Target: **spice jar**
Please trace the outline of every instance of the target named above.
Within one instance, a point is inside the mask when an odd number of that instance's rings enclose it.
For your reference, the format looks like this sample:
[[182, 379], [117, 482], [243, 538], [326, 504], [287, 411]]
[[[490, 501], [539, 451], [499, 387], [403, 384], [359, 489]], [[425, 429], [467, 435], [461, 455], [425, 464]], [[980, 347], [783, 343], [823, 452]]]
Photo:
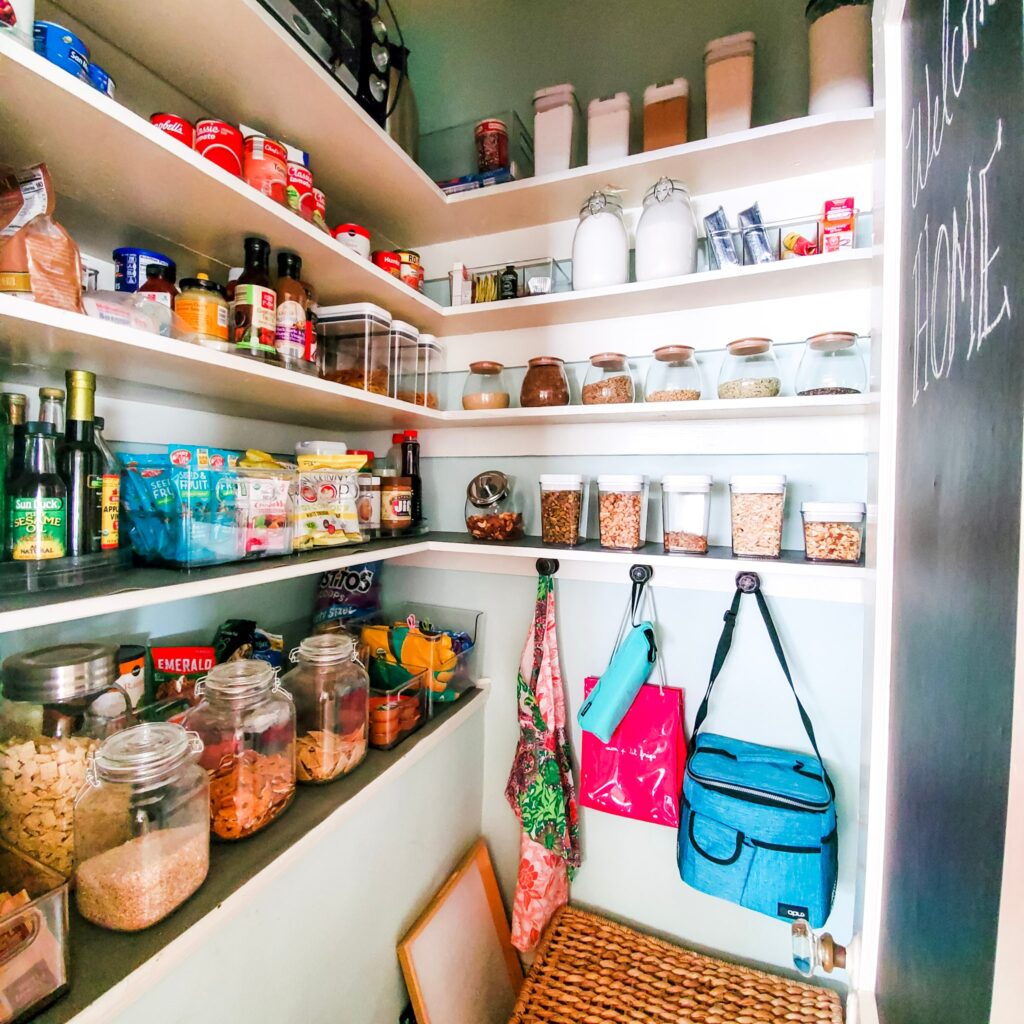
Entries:
[[720, 399], [744, 399], [774, 397], [779, 395], [781, 390], [781, 374], [773, 349], [771, 340], [766, 338], [746, 338], [730, 342], [726, 347], [726, 355], [719, 374], [718, 395]]
[[644, 196], [642, 213], [636, 227], [636, 278], [637, 282], [690, 274], [696, 270], [698, 234], [689, 191], [683, 183], [663, 176]]
[[291, 804], [295, 790], [295, 712], [290, 695], [280, 686], [273, 668], [264, 661], [242, 660], [217, 665], [196, 685], [195, 692], [201, 703], [186, 712], [184, 725], [198, 733], [205, 747], [200, 763], [210, 775], [210, 814], [212, 835], [224, 840], [237, 840], [255, 833], [273, 822]]
[[780, 558], [781, 549], [786, 483], [786, 477], [782, 475], [733, 476], [730, 482], [732, 549], [733, 555], [760, 558]]
[[866, 505], [861, 502], [802, 502], [801, 509], [805, 548], [805, 558], [809, 561], [857, 563], [861, 559], [866, 512]]
[[[116, 683], [118, 672], [115, 646], [95, 643], [75, 643], [40, 649], [7, 657], [2, 666], [4, 699], [0, 711], [0, 838], [65, 876], [70, 875], [74, 863], [73, 801], [85, 782], [88, 758], [108, 732], [129, 723], [124, 713], [131, 705], [129, 696]], [[91, 706], [105, 694], [110, 694], [112, 718]]]
[[542, 532], [543, 543], [570, 546], [577, 544], [581, 539], [581, 527], [583, 523], [584, 493], [583, 476], [575, 474], [550, 474], [539, 477]]
[[621, 201], [615, 193], [596, 191], [581, 208], [572, 246], [572, 281], [574, 291], [614, 286], [626, 283], [628, 279], [629, 239], [623, 218]]
[[665, 345], [653, 351], [653, 357], [648, 369], [645, 387], [645, 402], [695, 401], [701, 399], [703, 386], [700, 368], [694, 356], [694, 349], [688, 345]]
[[512, 541], [520, 539], [524, 533], [522, 512], [514, 494], [511, 478], [499, 471], [486, 471], [475, 476], [467, 488], [466, 523], [469, 533], [476, 539], [494, 541]]
[[710, 513], [710, 495], [712, 479], [709, 475], [669, 475], [662, 478], [663, 543], [666, 553], [706, 554], [708, 550], [708, 540]]
[[80, 915], [100, 927], [131, 933], [146, 928], [167, 917], [199, 888], [208, 874], [210, 837], [209, 779], [198, 761], [204, 747], [200, 738], [176, 724], [160, 722], [136, 725], [107, 739], [96, 753], [88, 771], [88, 783], [75, 801], [76, 901]]
[[560, 406], [569, 405], [569, 388], [564, 366], [564, 362], [561, 358], [550, 356], [530, 358], [520, 393], [520, 405], [525, 408]]
[[599, 522], [601, 547], [619, 550], [635, 550], [644, 545], [646, 538], [647, 482], [642, 475], [600, 475], [597, 479], [599, 498]]
[[318, 308], [316, 322], [318, 371], [323, 378], [345, 385], [384, 396], [389, 395], [390, 375], [389, 333], [393, 322], [391, 316], [385, 309], [370, 303], [353, 303]]
[[180, 283], [181, 291], [175, 302], [175, 310], [193, 337], [189, 338], [204, 347], [220, 351], [230, 351], [234, 348], [229, 343], [229, 307], [225, 289], [209, 279], [205, 273], [198, 273], [195, 278], [184, 279]]
[[830, 332], [808, 337], [796, 374], [796, 391], [799, 396], [862, 394], [867, 390], [867, 372], [864, 360], [856, 345], [857, 335], [852, 332]]
[[630, 367], [626, 355], [619, 353], [601, 353], [591, 357], [582, 389], [582, 401], [583, 405], [630, 403], [634, 401], [634, 384]]
[[477, 167], [479, 174], [509, 168], [508, 128], [504, 121], [492, 118], [482, 120], [475, 125], [474, 134], [477, 156]]
[[462, 396], [462, 407], [467, 410], [506, 409], [510, 404], [510, 396], [504, 374], [504, 368], [501, 363], [490, 361], [479, 361], [471, 363]]
[[289, 658], [296, 665], [283, 677], [282, 684], [294, 700], [296, 725], [296, 769], [298, 781], [305, 783], [326, 783], [349, 773], [364, 760], [368, 744], [368, 704], [369, 676], [357, 656], [356, 644], [350, 636], [342, 633], [328, 633], [305, 638]]

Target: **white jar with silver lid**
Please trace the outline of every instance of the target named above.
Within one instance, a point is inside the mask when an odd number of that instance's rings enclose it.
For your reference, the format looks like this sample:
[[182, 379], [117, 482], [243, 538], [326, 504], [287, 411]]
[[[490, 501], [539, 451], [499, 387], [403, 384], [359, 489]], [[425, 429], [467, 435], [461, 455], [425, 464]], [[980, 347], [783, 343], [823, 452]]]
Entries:
[[572, 253], [573, 265], [573, 290], [583, 290], [615, 286], [627, 283], [628, 276], [629, 238], [623, 218], [621, 200], [614, 192], [595, 191], [580, 210], [580, 218], [574, 237]]
[[696, 269], [698, 232], [688, 189], [682, 182], [662, 176], [647, 192], [643, 201], [643, 210], [636, 229], [636, 281], [646, 281], [693, 273]]

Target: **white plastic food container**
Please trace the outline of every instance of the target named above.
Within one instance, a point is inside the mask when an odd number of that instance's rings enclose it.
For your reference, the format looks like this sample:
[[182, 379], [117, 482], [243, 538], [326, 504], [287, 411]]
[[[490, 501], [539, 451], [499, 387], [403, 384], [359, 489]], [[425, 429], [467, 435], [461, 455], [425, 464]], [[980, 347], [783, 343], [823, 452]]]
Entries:
[[618, 196], [611, 192], [594, 192], [582, 207], [572, 246], [572, 288], [577, 291], [621, 285], [628, 281], [629, 240], [622, 214], [622, 206]]
[[621, 475], [598, 475], [599, 531], [601, 547], [617, 550], [637, 550], [646, 542], [646, 527], [648, 490], [646, 478], [640, 475], [625, 474]]
[[586, 488], [584, 478], [578, 474], [543, 474], [539, 477], [541, 512], [542, 540], [545, 544], [573, 546], [585, 537], [587, 512], [586, 505]]
[[630, 98], [627, 92], [620, 92], [609, 98], [591, 100], [588, 106], [588, 164], [620, 161], [629, 155]]
[[864, 2], [854, 2], [837, 6], [835, 0], [811, 0], [806, 9], [809, 26], [809, 114], [822, 114], [866, 107], [872, 105], [871, 74], [871, 4]]
[[734, 556], [761, 558], [777, 558], [781, 557], [786, 481], [785, 475], [733, 476], [730, 481], [732, 549]]
[[708, 546], [712, 476], [699, 474], [695, 475], [669, 475], [662, 478], [663, 543], [666, 553], [707, 554]]
[[809, 561], [855, 563], [859, 562], [863, 551], [863, 538], [867, 506], [862, 502], [832, 502], [808, 501], [801, 504], [805, 550], [805, 558]]
[[755, 42], [754, 32], [744, 32], [713, 40], [705, 47], [706, 117], [708, 138], [751, 128]]
[[643, 202], [643, 211], [636, 226], [635, 268], [637, 282], [690, 274], [696, 270], [698, 237], [696, 222], [692, 208], [689, 191], [683, 183], [664, 176], [646, 192]]
[[648, 86], [644, 92], [644, 141], [643, 148], [645, 152], [684, 143], [688, 140], [689, 88], [687, 79], [680, 77], [668, 83]]
[[572, 84], [562, 84], [541, 89], [534, 93], [534, 174], [538, 176], [563, 172], [570, 169], [575, 151], [579, 106]]

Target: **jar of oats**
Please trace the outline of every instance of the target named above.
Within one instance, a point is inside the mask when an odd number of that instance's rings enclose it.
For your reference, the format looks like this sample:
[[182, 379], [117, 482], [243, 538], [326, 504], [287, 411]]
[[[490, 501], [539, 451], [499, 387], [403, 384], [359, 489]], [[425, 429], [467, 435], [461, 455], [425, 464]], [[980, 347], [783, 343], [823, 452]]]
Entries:
[[617, 550], [636, 550], [644, 545], [646, 538], [647, 480], [641, 475], [600, 475], [597, 479], [598, 489], [600, 541], [602, 547]]
[[647, 373], [645, 388], [645, 402], [697, 401], [701, 398], [703, 388], [700, 368], [694, 356], [694, 348], [679, 344], [670, 344], [655, 349]]
[[718, 395], [719, 399], [746, 399], [776, 397], [781, 393], [781, 374], [771, 340], [767, 338], [750, 337], [733, 341], [726, 346], [726, 354], [719, 374]]
[[539, 476], [541, 512], [542, 540], [545, 544], [572, 546], [581, 541], [584, 501], [584, 478], [577, 474], [543, 474]]
[[805, 502], [801, 504], [806, 559], [810, 561], [856, 563], [860, 561], [863, 549], [863, 539], [867, 505], [861, 502]]
[[731, 503], [732, 551], [734, 556], [761, 558], [780, 558], [786, 485], [786, 477], [782, 475], [733, 476], [730, 481]]

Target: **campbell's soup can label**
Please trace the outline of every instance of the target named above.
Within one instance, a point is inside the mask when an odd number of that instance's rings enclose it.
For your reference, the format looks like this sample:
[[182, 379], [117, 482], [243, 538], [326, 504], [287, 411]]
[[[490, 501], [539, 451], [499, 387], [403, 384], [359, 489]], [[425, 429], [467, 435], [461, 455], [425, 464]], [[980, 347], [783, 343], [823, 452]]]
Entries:
[[288, 177], [287, 153], [283, 145], [264, 136], [254, 135], [245, 139], [243, 153], [243, 178], [248, 184], [280, 204], [286, 204]]
[[314, 201], [314, 210], [313, 221], [322, 229], [329, 232], [326, 220], [326, 197], [324, 192], [317, 188], [313, 188], [312, 193]]
[[375, 265], [396, 277], [401, 277], [401, 261], [399, 256], [396, 252], [379, 250], [372, 253], [372, 261]]
[[313, 195], [313, 176], [309, 169], [303, 164], [292, 162], [287, 162], [287, 204], [291, 210], [302, 215], [307, 220], [312, 221], [315, 208], [315, 203]]
[[203, 119], [195, 124], [194, 150], [233, 175], [242, 177], [243, 145], [242, 134], [238, 128], [218, 119]]
[[150, 118], [151, 123], [170, 136], [185, 144], [190, 148], [194, 148], [195, 134], [195, 129], [191, 122], [175, 114], [161, 112], [153, 114]]

